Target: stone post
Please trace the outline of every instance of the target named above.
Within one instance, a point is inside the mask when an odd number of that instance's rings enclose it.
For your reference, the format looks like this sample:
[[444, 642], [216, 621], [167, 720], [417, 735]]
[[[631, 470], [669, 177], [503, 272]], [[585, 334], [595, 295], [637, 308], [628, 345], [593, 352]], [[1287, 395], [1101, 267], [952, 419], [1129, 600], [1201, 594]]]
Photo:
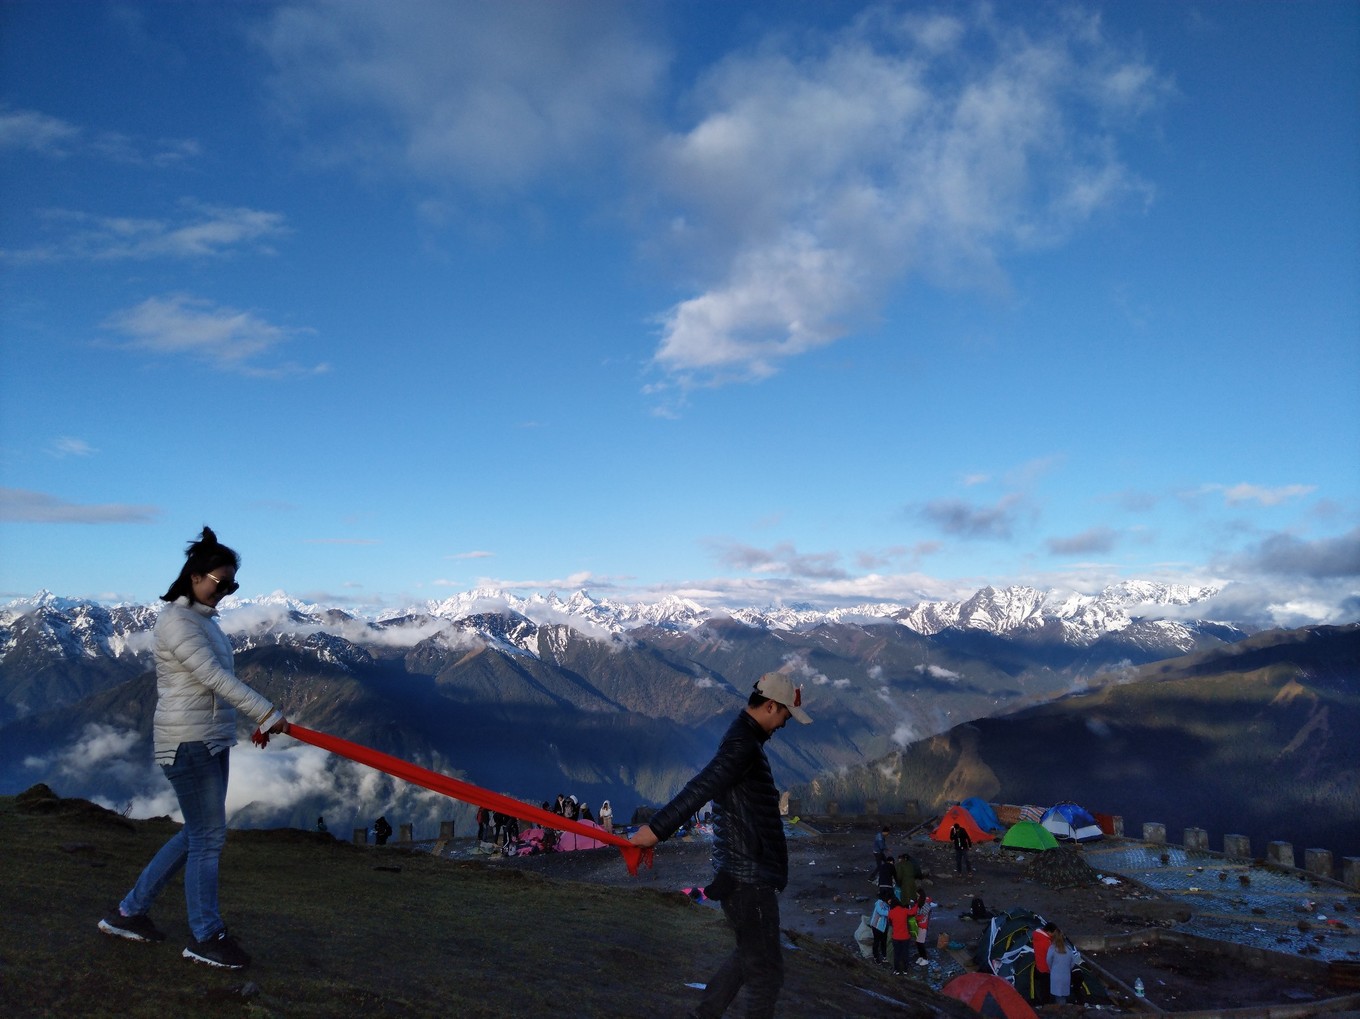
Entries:
[[1208, 830], [1196, 827], [1184, 829], [1183, 845], [1186, 850], [1208, 850]]
[[1318, 848], [1309, 848], [1304, 850], [1304, 869], [1309, 873], [1324, 878], [1331, 879], [1333, 875], [1333, 858], [1330, 850]]
[[1143, 841], [1149, 843], [1164, 845], [1166, 844], [1166, 829], [1164, 824], [1156, 822], [1145, 822], [1143, 826]]
[[829, 816], [834, 817], [839, 814], [839, 802], [832, 800], [826, 802], [826, 814]]
[[356, 845], [367, 845], [367, 828], [354, 828], [352, 831], [352, 842]]
[[1123, 837], [1125, 833], [1125, 827], [1123, 815], [1113, 815], [1111, 818], [1111, 830], [1110, 834], [1115, 837]]
[[1267, 844], [1267, 860], [1278, 865], [1291, 868], [1295, 868], [1295, 856], [1293, 847], [1291, 843], [1282, 841], [1274, 841]]
[[413, 823], [402, 823], [399, 826], [398, 842], [409, 843], [413, 841]]
[[1344, 857], [1342, 861], [1342, 879], [1344, 884], [1351, 889], [1360, 890], [1360, 857]]
[[1229, 834], [1224, 836], [1223, 851], [1225, 856], [1234, 859], [1248, 860], [1252, 858], [1251, 854], [1250, 837], [1239, 834]]
[[455, 824], [453, 820], [440, 821], [439, 838], [451, 840], [455, 837]]
[[866, 800], [865, 810], [865, 814], [870, 817], [876, 817], [880, 814], [879, 807], [879, 801], [875, 799]]

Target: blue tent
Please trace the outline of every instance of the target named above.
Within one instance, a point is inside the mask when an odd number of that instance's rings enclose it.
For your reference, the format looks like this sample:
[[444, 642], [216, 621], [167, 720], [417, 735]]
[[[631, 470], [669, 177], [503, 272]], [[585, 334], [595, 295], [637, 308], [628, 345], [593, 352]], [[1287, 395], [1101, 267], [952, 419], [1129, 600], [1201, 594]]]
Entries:
[[1043, 816], [1042, 825], [1061, 840], [1071, 840], [1082, 842], [1101, 839], [1104, 833], [1090, 813], [1075, 803], [1065, 802], [1051, 807]]
[[978, 797], [971, 797], [964, 800], [961, 805], [966, 809], [973, 818], [981, 830], [995, 834], [1003, 832], [1007, 829], [999, 820], [991, 805], [987, 802]]

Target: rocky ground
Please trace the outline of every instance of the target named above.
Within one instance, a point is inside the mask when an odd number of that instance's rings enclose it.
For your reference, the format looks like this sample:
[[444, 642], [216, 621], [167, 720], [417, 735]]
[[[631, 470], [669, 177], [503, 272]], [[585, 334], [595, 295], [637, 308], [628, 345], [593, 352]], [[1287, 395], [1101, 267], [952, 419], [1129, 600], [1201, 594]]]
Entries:
[[[955, 876], [952, 847], [922, 838], [893, 837], [890, 852], [907, 847], [927, 875], [923, 885], [938, 904], [931, 927], [933, 966], [912, 976], [939, 986], [969, 963], [983, 925], [963, 918], [975, 896], [997, 911], [1024, 907], [1050, 919], [1071, 935], [1128, 933], [1153, 926], [1171, 926], [1188, 918], [1188, 907], [1129, 879], [1105, 882], [1080, 860], [1080, 850], [1067, 851], [1087, 873], [1085, 882], [1058, 889], [1050, 883], [1053, 856], [1036, 869], [1036, 854], [1018, 854], [990, 845], [973, 850], [974, 874]], [[1125, 984], [1142, 975], [1150, 1000], [1170, 1011], [1315, 1001], [1347, 992], [1273, 971], [1244, 968], [1212, 954], [1149, 945], [1098, 957], [1096, 962]], [[871, 880], [873, 830], [843, 827], [838, 831], [796, 834], [790, 841], [790, 881], [782, 900], [783, 927], [851, 946], [862, 915], [870, 912], [877, 887]], [[678, 889], [706, 884], [711, 875], [709, 842], [700, 837], [673, 840], [658, 847], [654, 868], [631, 878], [615, 850], [563, 853], [494, 861], [494, 865], [524, 868], [558, 879], [620, 886], [657, 885]], [[966, 949], [940, 955], [932, 944], [942, 931]]]

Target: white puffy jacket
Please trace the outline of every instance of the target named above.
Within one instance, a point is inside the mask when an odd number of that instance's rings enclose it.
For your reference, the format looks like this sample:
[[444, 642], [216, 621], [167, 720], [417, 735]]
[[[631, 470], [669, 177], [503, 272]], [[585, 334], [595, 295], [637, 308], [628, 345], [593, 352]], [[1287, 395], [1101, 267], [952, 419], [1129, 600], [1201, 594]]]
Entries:
[[154, 717], [153, 734], [156, 763], [164, 765], [173, 763], [177, 747], [184, 742], [206, 742], [213, 753], [236, 744], [236, 709], [268, 726], [282, 717], [268, 700], [234, 676], [232, 646], [216, 621], [217, 610], [182, 596], [161, 609], [154, 631], [158, 698]]

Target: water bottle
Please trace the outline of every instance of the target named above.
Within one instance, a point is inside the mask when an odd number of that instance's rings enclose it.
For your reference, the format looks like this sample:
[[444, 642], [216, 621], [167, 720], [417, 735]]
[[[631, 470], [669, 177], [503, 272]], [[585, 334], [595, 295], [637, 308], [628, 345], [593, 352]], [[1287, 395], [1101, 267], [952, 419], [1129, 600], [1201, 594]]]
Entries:
[[1133, 987], [1134, 993], [1137, 997], [1144, 998], [1145, 988], [1141, 977], [1135, 979]]

